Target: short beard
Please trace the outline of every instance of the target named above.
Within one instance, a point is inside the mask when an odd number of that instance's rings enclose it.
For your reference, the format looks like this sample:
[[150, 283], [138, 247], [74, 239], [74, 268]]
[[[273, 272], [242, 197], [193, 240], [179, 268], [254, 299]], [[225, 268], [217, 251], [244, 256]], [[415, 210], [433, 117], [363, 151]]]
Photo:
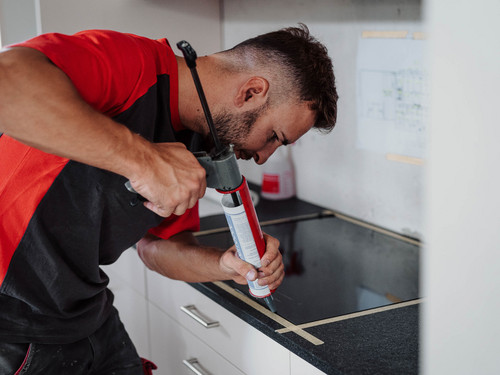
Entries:
[[[268, 102], [263, 104], [263, 105], [256, 109], [247, 111], [241, 114], [236, 115], [231, 113], [224, 109], [214, 115], [213, 118], [214, 123], [220, 142], [225, 146], [232, 144], [237, 149], [243, 149], [243, 145], [257, 119], [268, 109]], [[214, 145], [213, 138], [210, 134], [206, 140], [210, 150]]]

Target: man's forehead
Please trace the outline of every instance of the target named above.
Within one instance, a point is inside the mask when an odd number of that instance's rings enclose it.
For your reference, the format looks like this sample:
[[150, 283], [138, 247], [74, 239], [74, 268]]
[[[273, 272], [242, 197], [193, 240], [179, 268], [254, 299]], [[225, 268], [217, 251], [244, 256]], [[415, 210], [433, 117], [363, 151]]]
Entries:
[[281, 127], [281, 140], [284, 145], [294, 143], [301, 137], [309, 131], [314, 125], [316, 117], [316, 114], [310, 110], [306, 111], [301, 111], [299, 115], [293, 118]]

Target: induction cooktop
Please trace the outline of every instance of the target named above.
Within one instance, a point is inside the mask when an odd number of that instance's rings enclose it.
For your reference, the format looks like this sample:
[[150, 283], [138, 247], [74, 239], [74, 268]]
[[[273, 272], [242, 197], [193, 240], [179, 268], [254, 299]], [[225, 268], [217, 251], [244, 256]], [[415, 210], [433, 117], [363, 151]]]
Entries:
[[[292, 220], [284, 223], [262, 226], [263, 231], [279, 239], [285, 267], [285, 279], [273, 295], [278, 315], [297, 325], [313, 321], [330, 318], [419, 298], [419, 246], [411, 242], [361, 226], [334, 216], [329, 216], [305, 220]], [[198, 240], [205, 245], [229, 248], [234, 243], [228, 231], [199, 236]], [[231, 281], [226, 283], [249, 297], [248, 287]], [[263, 305], [263, 301], [256, 299]]]

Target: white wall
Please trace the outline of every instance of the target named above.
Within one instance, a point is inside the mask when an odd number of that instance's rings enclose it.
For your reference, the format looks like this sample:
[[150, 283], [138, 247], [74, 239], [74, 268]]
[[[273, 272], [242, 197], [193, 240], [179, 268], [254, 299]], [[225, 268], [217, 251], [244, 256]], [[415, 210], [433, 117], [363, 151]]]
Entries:
[[132, 33], [153, 38], [160, 38], [167, 37], [172, 45], [183, 39], [188, 40], [199, 53], [210, 53], [220, 50], [220, 41], [221, 25], [219, 1], [215, 0], [200, 1], [196, 0], [95, 0], [40, 0], [40, 9], [42, 32], [52, 32], [73, 33], [83, 29], [103, 28]]
[[173, 46], [178, 41], [184, 39], [188, 40], [200, 55], [219, 51], [221, 47], [221, 22], [219, 0], [171, 0], [167, 1], [155, 0], [0, 0], [0, 23], [2, 39], [2, 46], [30, 38], [40, 33], [55, 32], [70, 34], [87, 29], [110, 29], [132, 33], [152, 38], [160, 38], [167, 37]]
[[[420, 2], [416, 0], [397, 1], [391, 0], [372, 1], [346, 0], [285, 0], [265, 1], [230, 0], [224, 2], [224, 47], [230, 47], [245, 38], [302, 22], [306, 23], [315, 36], [326, 45], [333, 60], [340, 99], [338, 105], [338, 121], [335, 129], [328, 136], [311, 131], [293, 146], [293, 157], [296, 169], [297, 196], [302, 199], [414, 237], [420, 237], [422, 230], [422, 166], [413, 165], [387, 160], [385, 154], [357, 148], [356, 99], [356, 61], [358, 40], [364, 30], [393, 30], [422, 31]], [[242, 170], [249, 180], [260, 184], [262, 168], [250, 162], [242, 162]]]
[[[247, 37], [302, 21], [309, 25], [313, 33], [326, 43], [334, 60], [340, 95], [338, 125], [332, 134], [325, 136], [310, 134], [294, 150], [298, 173], [298, 192], [300, 197], [402, 232], [421, 232], [422, 201], [421, 190], [425, 185], [425, 230], [427, 243], [424, 260], [423, 372], [427, 374], [500, 374], [500, 326], [498, 319], [500, 288], [500, 229], [500, 178], [497, 163], [500, 158], [498, 115], [499, 62], [500, 6], [497, 0], [470, 1], [428, 0], [426, 10], [431, 36], [432, 108], [430, 138], [429, 166], [424, 185], [421, 167], [387, 161], [382, 155], [355, 149], [355, 77], [354, 64], [357, 39], [361, 31], [368, 29], [422, 31], [419, 1], [380, 0], [375, 2], [367, 0], [282, 0], [274, 2], [231, 0], [224, 2], [223, 38], [226, 48]], [[171, 40], [188, 39], [201, 52], [219, 51], [221, 26], [218, 1], [102, 0], [81, 1], [69, 0], [0, 0], [0, 25], [3, 45], [32, 37], [40, 30], [70, 33], [86, 28], [112, 28], [153, 37], [168, 36]], [[246, 174], [259, 182], [259, 171], [245, 163]], [[314, 164], [322, 167], [307, 169]]]
[[500, 25], [498, 21], [500, 14], [500, 2], [496, 0], [471, 1], [429, 0], [426, 11], [431, 37], [430, 57], [432, 80], [431, 92], [432, 100], [428, 183], [426, 187], [426, 223], [428, 239], [423, 267], [425, 297], [423, 322], [424, 374], [477, 374], [486, 375], [500, 374], [500, 313], [500, 170], [498, 164], [500, 160], [499, 94], [500, 80]]
[[[110, 29], [137, 34], [153, 38], [167, 37], [174, 47], [177, 41], [184, 39], [188, 40], [200, 55], [221, 50], [221, 24], [219, 0], [84, 0], [0, 0], [0, 23], [3, 44], [9, 44], [30, 38], [42, 32], [57, 32], [71, 34], [81, 30], [96, 28]], [[114, 265], [106, 268], [112, 278], [110, 286], [115, 292], [115, 304], [120, 310], [122, 319], [141, 356], [150, 357], [150, 351], [147, 332], [148, 326], [147, 303], [141, 294], [145, 293], [145, 286], [140, 283], [143, 269], [135, 267], [137, 256], [129, 251]], [[135, 266], [132, 271], [137, 273], [135, 289], [123, 282], [123, 275], [130, 275], [130, 266]]]
[[37, 34], [37, 20], [35, 2], [34, 0], [0, 0], [0, 21], [1, 41], [0, 45], [4, 46], [30, 38]]
[[[226, 48], [246, 38], [260, 33], [303, 22], [307, 23], [314, 34], [327, 45], [334, 62], [340, 96], [338, 124], [332, 133], [326, 136], [311, 131], [292, 148], [297, 174], [297, 193], [300, 198], [414, 237], [420, 237], [422, 232], [421, 216], [422, 198], [422, 167], [388, 160], [384, 154], [357, 148], [356, 103], [356, 58], [358, 38], [363, 30], [397, 30], [422, 31], [419, 0], [383, 0], [375, 2], [364, 0], [276, 0], [271, 2], [263, 0], [233, 0], [223, 2], [222, 21], [219, 0], [105, 0], [0, 0], [3, 7], [8, 4], [10, 13], [23, 11], [28, 26], [22, 28], [25, 34], [16, 32], [12, 22], [2, 25], [2, 37], [12, 35], [9, 43], [33, 36], [37, 31], [71, 33], [88, 28], [108, 28], [156, 38], [167, 36], [172, 43], [187, 38], [201, 55], [220, 50], [222, 40]], [[251, 163], [242, 163], [243, 172], [251, 181], [260, 183], [261, 170]]]
[[[40, 0], [39, 18], [42, 32], [58, 32], [71, 34], [83, 29], [101, 28], [133, 33], [152, 38], [167, 37], [173, 47], [175, 53], [180, 54], [175, 47], [175, 43], [183, 39], [188, 40], [200, 55], [221, 50], [221, 25], [219, 0], [171, 0], [167, 1], [155, 0], [88, 0], [84, 1], [70, 0]], [[148, 321], [146, 301], [135, 290], [131, 290], [129, 286], [123, 284], [123, 277], [130, 274], [126, 268], [137, 262], [136, 255], [128, 251], [117, 264], [107, 268], [110, 272], [111, 286], [115, 293], [115, 304], [120, 310], [122, 319], [140, 355], [150, 357], [147, 329]], [[141, 269], [135, 269], [139, 277]]]

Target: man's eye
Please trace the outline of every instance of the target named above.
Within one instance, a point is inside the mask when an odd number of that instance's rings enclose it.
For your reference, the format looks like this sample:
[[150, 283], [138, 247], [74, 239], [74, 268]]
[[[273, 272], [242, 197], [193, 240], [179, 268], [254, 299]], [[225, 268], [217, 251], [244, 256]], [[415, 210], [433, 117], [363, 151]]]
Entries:
[[275, 141], [279, 141], [279, 139], [276, 133], [273, 131], [273, 135], [272, 140]]

